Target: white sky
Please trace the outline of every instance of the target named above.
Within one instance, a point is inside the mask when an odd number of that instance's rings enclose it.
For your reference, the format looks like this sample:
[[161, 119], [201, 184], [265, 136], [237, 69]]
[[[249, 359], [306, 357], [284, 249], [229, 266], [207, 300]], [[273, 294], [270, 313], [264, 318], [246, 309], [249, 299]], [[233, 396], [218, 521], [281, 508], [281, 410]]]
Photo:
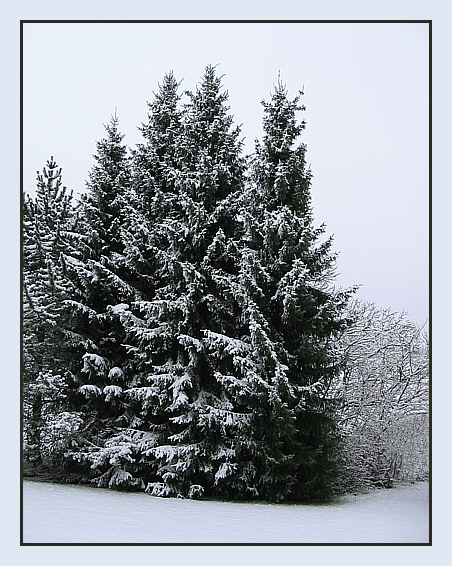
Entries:
[[253, 152], [254, 138], [261, 135], [262, 99], [268, 100], [279, 71], [293, 97], [304, 84], [306, 112], [301, 115], [308, 123], [301, 139], [308, 144], [308, 159], [314, 174], [312, 189], [315, 224], [326, 223], [328, 234], [334, 234], [335, 248], [339, 253], [337, 283], [342, 286], [361, 284], [359, 296], [382, 307], [408, 311], [412, 319], [421, 324], [428, 318], [428, 147], [428, 24], [206, 24], [25, 24], [24, 29], [24, 191], [33, 193], [36, 173], [52, 154], [63, 169], [63, 183], [76, 192], [83, 190], [97, 141], [104, 135], [103, 125], [117, 109], [126, 144], [133, 147], [141, 139], [137, 127], [147, 118], [147, 104], [166, 71], [173, 70], [183, 89], [194, 89], [208, 63], [217, 64], [237, 123], [243, 125], [246, 152]]

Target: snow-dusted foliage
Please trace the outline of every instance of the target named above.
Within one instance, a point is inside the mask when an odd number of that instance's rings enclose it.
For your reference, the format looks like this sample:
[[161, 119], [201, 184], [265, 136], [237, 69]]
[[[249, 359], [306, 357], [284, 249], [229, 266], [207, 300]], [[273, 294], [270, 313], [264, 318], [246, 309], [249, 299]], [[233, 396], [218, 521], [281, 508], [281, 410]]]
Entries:
[[83, 422], [81, 415], [75, 412], [70, 412], [65, 409], [68, 391], [67, 381], [60, 375], [49, 370], [45, 372], [40, 372], [35, 380], [26, 384], [24, 404], [24, 419], [25, 423], [24, 436], [24, 454], [30, 464], [34, 465], [38, 464], [51, 467], [59, 465], [64, 457], [65, 451], [71, 447]]
[[[250, 298], [245, 312], [249, 313], [253, 352], [260, 357], [259, 385], [265, 383], [269, 391], [261, 399], [269, 405], [261, 412], [259, 425], [252, 428], [264, 431], [270, 464], [261, 475], [267, 484], [264, 493], [280, 493], [280, 497], [305, 498], [315, 497], [327, 492], [334, 473], [334, 464], [337, 435], [333, 403], [326, 398], [325, 392], [337, 371], [337, 358], [331, 345], [334, 337], [347, 323], [343, 310], [353, 290], [338, 291], [333, 288], [335, 257], [331, 250], [331, 239], [320, 242], [325, 228], [314, 228], [310, 200], [311, 173], [305, 162], [305, 144], [295, 145], [305, 126], [304, 122], [297, 123], [296, 112], [305, 108], [299, 105], [299, 96], [291, 101], [283, 84], [278, 82], [270, 101], [264, 103], [264, 136], [262, 142], [256, 142], [256, 151], [251, 164], [251, 179], [243, 198], [242, 213], [246, 253], [242, 254], [241, 278]], [[253, 416], [259, 415], [259, 409], [253, 409]]]
[[78, 335], [71, 330], [71, 322], [66, 303], [72, 295], [74, 288], [67, 276], [64, 253], [73, 249], [70, 236], [74, 223], [71, 195], [62, 184], [61, 170], [52, 157], [37, 178], [36, 196], [32, 198], [25, 194], [23, 205], [23, 372], [25, 428], [24, 432], [25, 452], [30, 462], [39, 464], [48, 459], [49, 450], [43, 443], [43, 436], [53, 410], [56, 414], [62, 408], [67, 384], [66, 378], [72, 373], [71, 352], [83, 342]]
[[[143, 225], [138, 242], [130, 236], [130, 250], [145, 249], [155, 268], [152, 288], [147, 291], [145, 300], [134, 301], [129, 310], [121, 313], [120, 318], [127, 335], [126, 346], [130, 355], [134, 384], [125, 393], [148, 428], [160, 433], [161, 443], [142, 455], [149, 468], [154, 470], [158, 481], [150, 482], [152, 493], [162, 495], [179, 493], [187, 496], [191, 485], [206, 485], [212, 489], [216, 470], [222, 464], [213, 458], [218, 449], [220, 430], [224, 430], [222, 419], [229, 419], [223, 406], [227, 401], [216, 380], [207, 349], [206, 330], [219, 331], [226, 324], [235, 325], [221, 288], [214, 276], [227, 280], [234, 268], [234, 257], [227, 264], [221, 256], [234, 212], [230, 198], [242, 185], [243, 166], [237, 129], [231, 130], [232, 121], [224, 105], [227, 95], [220, 92], [221, 83], [210, 66], [206, 71], [200, 86], [181, 113], [177, 108], [177, 83], [172, 75], [166, 76], [154, 103], [149, 104], [149, 124], [143, 127], [146, 143], [139, 147], [135, 155], [138, 194], [145, 194], [149, 209], [142, 212]], [[139, 280], [144, 280], [149, 266], [136, 262]]]
[[[65, 322], [64, 301], [69, 298], [72, 290], [69, 282], [65, 277], [65, 267], [62, 257], [63, 253], [70, 245], [68, 234], [72, 228], [73, 214], [71, 203], [72, 196], [62, 184], [61, 170], [52, 157], [37, 178], [36, 197], [24, 196], [23, 211], [23, 304], [24, 327], [23, 325], [25, 380], [32, 379], [42, 370], [58, 369], [58, 360], [64, 357], [64, 336]], [[54, 349], [52, 357], [48, 354]]]
[[[140, 126], [144, 140], [129, 155], [115, 115], [106, 127], [106, 137], [97, 143], [95, 162], [80, 202], [74, 207], [61, 184], [61, 173], [52, 159], [38, 180], [37, 198], [24, 200], [24, 266], [25, 456], [37, 465], [45, 464], [58, 475], [108, 488], [144, 490], [158, 497], [189, 497], [258, 498], [278, 501], [308, 499], [328, 494], [335, 478], [335, 463], [340, 459], [340, 470], [358, 465], [349, 453], [359, 439], [358, 429], [382, 435], [381, 422], [386, 422], [385, 442], [397, 455], [407, 443], [404, 433], [423, 426], [418, 414], [405, 411], [406, 406], [414, 407], [418, 392], [401, 377], [394, 388], [387, 383], [374, 354], [359, 349], [348, 326], [351, 315], [346, 308], [353, 291], [334, 289], [335, 257], [323, 227], [314, 228], [310, 194], [312, 176], [305, 159], [306, 146], [297, 142], [306, 124], [297, 122], [300, 96], [291, 101], [279, 81], [269, 102], [264, 102], [264, 135], [251, 159], [243, 157], [241, 136], [226, 103], [228, 98], [214, 67], [208, 66], [195, 92], [186, 92], [184, 105], [173, 73], [166, 75], [148, 106], [148, 121]], [[408, 353], [385, 347], [384, 364], [406, 367]], [[364, 389], [368, 400], [367, 421], [352, 410]], [[391, 419], [376, 408], [380, 400], [377, 380], [383, 388], [385, 403], [392, 403]], [[404, 469], [417, 469], [409, 449], [404, 449]], [[347, 437], [348, 453], [338, 452], [340, 435]], [[387, 339], [393, 328], [382, 328], [381, 339]], [[355, 377], [347, 382], [343, 368]], [[353, 312], [364, 322], [367, 314]], [[407, 420], [398, 419], [402, 407]]]
[[341, 403], [339, 423], [344, 439], [342, 467], [339, 484], [342, 489], [350, 489], [373, 485], [390, 486], [396, 481], [414, 481], [428, 479], [429, 440], [429, 380], [428, 337], [424, 330], [411, 322], [404, 314], [378, 309], [371, 303], [365, 304], [355, 301], [348, 307], [355, 321], [339, 339], [338, 344], [343, 360], [343, 371], [332, 385], [332, 393]]

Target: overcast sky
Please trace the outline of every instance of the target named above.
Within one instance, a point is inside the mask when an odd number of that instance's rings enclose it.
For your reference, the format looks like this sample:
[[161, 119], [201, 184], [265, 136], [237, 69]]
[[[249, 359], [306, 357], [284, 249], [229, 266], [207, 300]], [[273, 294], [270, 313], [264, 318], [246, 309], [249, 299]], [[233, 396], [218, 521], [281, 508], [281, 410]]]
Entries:
[[262, 108], [259, 101], [269, 98], [279, 72], [293, 98], [304, 85], [306, 112], [299, 116], [308, 122], [301, 139], [308, 145], [307, 157], [313, 172], [312, 194], [315, 224], [325, 223], [338, 255], [338, 286], [361, 284], [359, 297], [398, 311], [407, 311], [418, 324], [428, 319], [428, 161], [429, 139], [428, 106], [428, 24], [203, 24], [24, 24], [24, 191], [34, 192], [36, 172], [52, 154], [63, 169], [63, 183], [76, 192], [83, 191], [97, 141], [104, 135], [103, 125], [116, 110], [129, 148], [142, 140], [137, 127], [147, 118], [147, 102], [166, 72], [173, 70], [183, 89], [193, 90], [207, 65], [217, 63], [236, 123], [241, 124], [247, 154], [253, 151], [254, 139], [261, 135]]

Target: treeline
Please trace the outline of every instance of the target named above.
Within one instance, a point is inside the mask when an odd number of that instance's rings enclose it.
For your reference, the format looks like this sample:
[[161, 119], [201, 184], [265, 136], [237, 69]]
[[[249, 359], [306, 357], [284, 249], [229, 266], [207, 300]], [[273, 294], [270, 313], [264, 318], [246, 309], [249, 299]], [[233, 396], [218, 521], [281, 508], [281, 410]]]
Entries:
[[[335, 257], [323, 227], [314, 228], [310, 194], [312, 174], [306, 162], [306, 146], [296, 143], [306, 124], [297, 120], [296, 112], [304, 110], [299, 96], [289, 99], [284, 84], [277, 84], [269, 102], [264, 102], [264, 134], [251, 157], [244, 157], [239, 128], [233, 124], [221, 82], [213, 67], [207, 67], [196, 91], [179, 94], [179, 85], [172, 73], [166, 75], [150, 103], [147, 121], [140, 127], [144, 141], [131, 151], [125, 146], [116, 115], [111, 120], [97, 150], [85, 192], [76, 203], [62, 183], [62, 172], [52, 157], [38, 176], [35, 197], [23, 196], [23, 354], [24, 472], [64, 481], [91, 482], [99, 486], [145, 490], [155, 495], [280, 500], [307, 500], [366, 485], [388, 484], [405, 473], [400, 454], [406, 452], [401, 430], [421, 443], [427, 438], [428, 350], [421, 331], [403, 318], [394, 319], [396, 329], [405, 324], [398, 344], [383, 344], [390, 334], [365, 308], [350, 301], [355, 289], [338, 290], [334, 287]], [[426, 475], [428, 457], [416, 449], [409, 451], [419, 464], [415, 480]], [[378, 352], [372, 332], [380, 325]]]

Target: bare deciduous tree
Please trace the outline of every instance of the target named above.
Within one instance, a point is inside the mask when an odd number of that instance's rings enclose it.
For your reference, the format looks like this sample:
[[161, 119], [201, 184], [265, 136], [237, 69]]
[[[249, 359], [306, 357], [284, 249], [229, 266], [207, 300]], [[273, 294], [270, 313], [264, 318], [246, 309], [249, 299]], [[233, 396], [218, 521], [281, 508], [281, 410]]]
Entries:
[[379, 309], [372, 304], [365, 304], [355, 301], [350, 308], [355, 323], [343, 333], [338, 343], [343, 363], [343, 371], [332, 387], [331, 394], [340, 401], [340, 413], [339, 424], [344, 440], [340, 465], [342, 469], [340, 489], [354, 489], [365, 486], [376, 485], [390, 487], [394, 481], [414, 481], [428, 478], [429, 375], [428, 338], [426, 331], [409, 320], [406, 315]]

